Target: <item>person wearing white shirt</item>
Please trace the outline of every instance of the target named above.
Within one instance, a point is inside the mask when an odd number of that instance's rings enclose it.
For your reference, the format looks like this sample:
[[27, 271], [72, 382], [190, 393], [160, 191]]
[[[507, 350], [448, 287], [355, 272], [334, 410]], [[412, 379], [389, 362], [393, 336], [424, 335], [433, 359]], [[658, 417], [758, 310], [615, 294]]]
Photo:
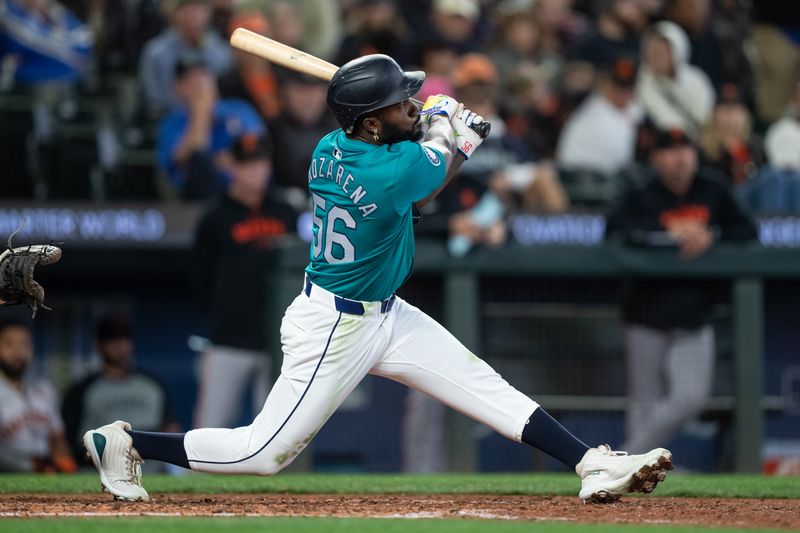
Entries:
[[557, 163], [563, 168], [569, 170], [586, 170], [610, 176], [633, 162], [635, 151], [637, 126], [642, 116], [642, 108], [636, 101], [635, 89], [637, 66], [633, 58], [626, 56], [619, 56], [613, 61], [606, 71], [601, 74], [595, 89], [576, 110], [566, 123], [559, 139], [556, 155]]
[[644, 107], [646, 113], [658, 129], [666, 130], [676, 128], [686, 132], [691, 138], [696, 139], [700, 131], [710, 118], [714, 107], [715, 95], [713, 87], [708, 77], [702, 70], [688, 62], [691, 54], [691, 47], [686, 32], [673, 22], [661, 21], [651, 27], [645, 34], [642, 54], [643, 62], [638, 81], [638, 96]]

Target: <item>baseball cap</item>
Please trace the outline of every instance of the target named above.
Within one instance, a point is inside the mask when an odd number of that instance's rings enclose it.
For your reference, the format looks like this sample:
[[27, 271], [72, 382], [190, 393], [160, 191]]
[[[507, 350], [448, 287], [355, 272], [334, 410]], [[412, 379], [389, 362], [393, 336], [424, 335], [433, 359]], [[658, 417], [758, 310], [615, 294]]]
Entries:
[[129, 339], [133, 337], [133, 331], [130, 322], [125, 316], [120, 313], [115, 312], [103, 316], [96, 325], [95, 338], [100, 341], [118, 339]]
[[184, 50], [180, 53], [175, 64], [174, 71], [176, 79], [180, 78], [185, 74], [190, 71], [197, 68], [207, 68], [207, 63], [199, 50], [192, 48]]
[[684, 130], [678, 127], [674, 127], [667, 129], [656, 129], [655, 131], [652, 149], [665, 149], [688, 145], [693, 147], [693, 142], [686, 134]]
[[479, 53], [469, 53], [462, 56], [453, 73], [453, 83], [455, 87], [463, 87], [467, 85], [478, 84], [494, 84], [498, 82], [498, 74], [496, 69], [490, 58], [487, 55]]
[[621, 54], [608, 61], [605, 66], [605, 71], [613, 83], [618, 86], [627, 88], [631, 88], [635, 86], [637, 80], [638, 68], [638, 63], [635, 57], [625, 54]]
[[246, 133], [237, 138], [231, 147], [231, 153], [235, 161], [240, 162], [244, 162], [271, 158], [272, 150], [268, 137], [264, 134]]
[[477, 19], [480, 13], [480, 9], [476, 1], [477, 0], [435, 0], [433, 4], [434, 10], [447, 14], [461, 16], [469, 20], [473, 21]]

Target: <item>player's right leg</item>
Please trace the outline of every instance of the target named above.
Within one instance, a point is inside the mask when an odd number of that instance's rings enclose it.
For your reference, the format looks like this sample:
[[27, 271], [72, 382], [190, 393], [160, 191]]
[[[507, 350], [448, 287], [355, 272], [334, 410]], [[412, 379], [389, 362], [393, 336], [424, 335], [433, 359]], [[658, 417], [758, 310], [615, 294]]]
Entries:
[[[196, 429], [183, 434], [171, 434], [128, 431], [118, 423], [87, 432], [84, 437], [91, 459], [100, 472], [104, 488], [119, 498], [132, 499], [127, 491], [119, 488], [128, 485], [141, 486], [139, 477], [134, 473], [138, 458], [158, 460], [204, 472], [270, 475], [289, 465], [311, 440], [337, 408], [368, 372], [385, 348], [388, 337], [383, 328], [385, 314], [373, 306], [362, 316], [336, 310], [331, 294], [315, 287], [310, 297], [302, 293], [287, 310], [281, 328], [284, 356], [282, 372], [271, 391], [261, 412], [250, 425], [233, 429], [215, 428]], [[96, 445], [94, 441], [104, 439], [112, 444]]]
[[643, 455], [628, 455], [612, 451], [606, 446], [589, 448], [556, 421], [534, 401], [511, 386], [486, 363], [468, 350], [444, 328], [418, 309], [398, 298], [389, 346], [373, 373], [396, 380], [431, 396], [497, 431], [508, 438], [531, 445], [558, 459], [575, 470], [582, 480], [582, 488], [579, 495], [584, 501], [613, 501], [628, 492], [650, 492], [664, 476], [664, 470], [671, 468], [671, 453], [660, 448]]

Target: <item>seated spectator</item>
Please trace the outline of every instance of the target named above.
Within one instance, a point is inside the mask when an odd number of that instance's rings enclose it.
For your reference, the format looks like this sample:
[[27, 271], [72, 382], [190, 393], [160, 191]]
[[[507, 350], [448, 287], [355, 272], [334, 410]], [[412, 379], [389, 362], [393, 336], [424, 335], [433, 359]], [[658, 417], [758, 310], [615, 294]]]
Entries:
[[94, 340], [96, 349], [100, 357], [100, 368], [68, 388], [62, 404], [62, 413], [70, 446], [75, 460], [81, 460], [84, 454], [82, 438], [86, 431], [109, 419], [130, 420], [146, 431], [180, 431], [172, 415], [167, 390], [155, 377], [136, 368], [134, 359], [135, 349], [132, 328], [127, 318], [117, 313], [111, 313], [100, 318], [96, 325]]
[[93, 37], [88, 26], [55, 0], [0, 0], [0, 57], [5, 77], [10, 66], [16, 81], [26, 85], [37, 85], [49, 82], [74, 82], [82, 76], [87, 67], [93, 44]]
[[[280, 110], [280, 104], [278, 94], [278, 84], [272, 65], [266, 60], [246, 51], [234, 49], [234, 68], [220, 78], [219, 85], [222, 98], [232, 98], [246, 100], [258, 111], [262, 118], [267, 119], [276, 117]], [[270, 26], [265, 16], [258, 10], [237, 12], [231, 19], [231, 32], [236, 28], [241, 27], [262, 35], [268, 35]]]
[[[340, 1], [331, 0], [251, 0], [250, 4], [266, 6], [266, 13], [271, 29], [270, 37], [280, 42], [296, 48], [316, 57], [331, 61], [335, 59], [343, 38]], [[242, 1], [246, 8], [249, 0]]]
[[245, 133], [263, 133], [265, 129], [264, 123], [255, 110], [244, 101], [219, 99], [215, 79], [198, 53], [190, 50], [180, 57], [176, 65], [175, 92], [179, 95], [180, 103], [170, 114], [160, 121], [157, 145], [158, 166], [169, 178], [184, 198], [197, 200], [211, 197], [218, 191], [224, 189], [229, 180], [230, 156], [228, 150], [234, 139]]
[[499, 72], [501, 79], [508, 79], [522, 64], [539, 65], [548, 64], [549, 68], [557, 69], [564, 59], [559, 56], [555, 57], [544, 52], [542, 45], [542, 31], [537, 20], [527, 5], [513, 3], [500, 9], [490, 53], [493, 61]]
[[798, 147], [800, 143], [800, 82], [796, 82], [791, 102], [786, 110], [784, 117], [773, 123], [766, 132], [764, 147], [768, 164], [762, 166], [757, 176], [743, 185], [737, 192], [744, 203], [755, 212], [767, 214], [800, 214], [800, 151]]
[[274, 160], [274, 175], [276, 184], [295, 191], [294, 197], [299, 198], [300, 202], [295, 207], [302, 211], [308, 208], [308, 172], [309, 158], [320, 138], [338, 127], [327, 106], [327, 82], [286, 69], [280, 69], [279, 74], [280, 83], [281, 115], [268, 123], [274, 149], [274, 153], [282, 155]]
[[[625, 423], [626, 433], [625, 449], [635, 453], [646, 449], [654, 443], [668, 443], [681, 427], [704, 407], [712, 391], [715, 354], [714, 332], [711, 325], [713, 304], [718, 286], [707, 280], [667, 279], [633, 279], [625, 295], [622, 313], [628, 373], [628, 398]], [[708, 176], [705, 170], [699, 169], [696, 149], [683, 131], [675, 130], [658, 130], [649, 163], [657, 176], [642, 187], [631, 191], [607, 217], [607, 237], [619, 237], [627, 243], [646, 247], [674, 249], [686, 261], [704, 255], [716, 242], [741, 242], [756, 239], [756, 230], [753, 221], [738, 205], [727, 186]]]
[[679, 128], [696, 140], [701, 130], [710, 118], [714, 104], [714, 91], [707, 75], [700, 69], [688, 63], [691, 51], [686, 33], [676, 24], [666, 21], [658, 22], [648, 30], [643, 40], [643, 60], [639, 75], [638, 88], [638, 96], [648, 116], [659, 129]]
[[[721, 56], [722, 51], [712, 30], [711, 22], [712, 8], [712, 0], [670, 0], [666, 2], [664, 13], [665, 19], [681, 27], [687, 36], [691, 50], [689, 61], [705, 72], [715, 86], [720, 85], [723, 80], [721, 70], [722, 65]], [[739, 46], [741, 46], [743, 40], [740, 35]]]
[[458, 56], [455, 48], [440, 37], [433, 35], [422, 40], [417, 47], [415, 63], [426, 73], [425, 81], [417, 94], [416, 98], [424, 102], [429, 96], [439, 94], [455, 94], [450, 77], [458, 62]]
[[556, 160], [562, 168], [572, 171], [587, 171], [610, 177], [633, 162], [636, 143], [637, 127], [642, 115], [642, 108], [636, 101], [635, 87], [637, 76], [637, 66], [634, 56], [618, 56], [603, 68], [592, 92], [568, 119], [559, 137]]
[[208, 0], [166, 0], [166, 8], [170, 18], [170, 27], [157, 37], [146, 44], [140, 60], [140, 74], [149, 114], [156, 119], [180, 101], [174, 82], [176, 65], [179, 59], [188, 49], [198, 53], [214, 78], [227, 72], [232, 66], [232, 55], [230, 46], [215, 32], [209, 28], [211, 12]]
[[710, 122], [702, 132], [699, 145], [702, 163], [718, 170], [736, 187], [743, 185], [749, 180], [755, 177], [763, 159], [760, 147], [752, 132], [752, 119], [749, 111], [745, 106], [739, 88], [733, 84], [725, 84], [720, 88], [719, 97]]
[[792, 97], [782, 117], [771, 125], [766, 132], [764, 146], [768, 163], [775, 170], [789, 170], [800, 172], [800, 122], [800, 81], [796, 81]]
[[367, 54], [381, 53], [391, 56], [401, 65], [407, 65], [410, 59], [408, 56], [409, 44], [406, 39], [407, 29], [400, 16], [395, 2], [391, 0], [368, 0], [355, 7], [348, 16], [348, 24], [352, 29], [344, 39], [341, 45], [338, 57], [337, 64], [342, 65], [351, 60]]
[[596, 19], [590, 28], [581, 38], [576, 45], [575, 59], [587, 61], [601, 68], [611, 63], [620, 55], [628, 55], [638, 59], [641, 32], [648, 23], [648, 17], [643, 3], [638, 0], [594, 0]]
[[266, 272], [274, 259], [272, 252], [289, 235], [296, 232], [296, 214], [291, 207], [275, 198], [270, 192], [269, 184], [272, 173], [271, 148], [267, 137], [247, 134], [237, 139], [231, 149], [232, 158], [231, 179], [226, 191], [203, 216], [196, 230], [193, 253], [194, 278], [197, 291], [210, 317], [210, 338], [212, 345], [203, 353], [198, 396], [194, 422], [195, 427], [228, 427], [237, 422], [240, 413], [242, 393], [252, 385], [252, 405], [255, 413], [261, 409], [269, 391], [271, 379], [263, 321], [267, 300]]
[[460, 54], [471, 52], [477, 52], [481, 47], [481, 41], [476, 31], [476, 27], [480, 16], [480, 7], [477, 0], [433, 0], [431, 12], [431, 22], [432, 28], [436, 35], [455, 49]]
[[541, 41], [542, 53], [552, 57], [571, 57], [579, 35], [585, 32], [585, 21], [572, 8], [574, 0], [537, 0], [531, 4], [534, 17], [537, 21], [542, 32]]
[[0, 472], [73, 472], [77, 470], [76, 464], [72, 458], [64, 433], [64, 425], [58, 411], [58, 397], [52, 385], [46, 380], [33, 378], [28, 371], [34, 352], [30, 328], [26, 322], [7, 320], [0, 324]]

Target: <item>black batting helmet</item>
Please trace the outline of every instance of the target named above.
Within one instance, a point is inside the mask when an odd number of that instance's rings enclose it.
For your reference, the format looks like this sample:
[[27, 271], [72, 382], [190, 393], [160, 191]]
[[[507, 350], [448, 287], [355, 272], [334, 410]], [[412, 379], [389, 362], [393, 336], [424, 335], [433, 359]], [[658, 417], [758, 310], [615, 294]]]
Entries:
[[381, 54], [372, 54], [355, 59], [340, 67], [334, 75], [328, 88], [327, 103], [340, 125], [347, 133], [351, 133], [358, 118], [366, 113], [406, 100], [418, 92], [425, 78], [425, 73], [421, 71], [405, 72], [391, 57]]

